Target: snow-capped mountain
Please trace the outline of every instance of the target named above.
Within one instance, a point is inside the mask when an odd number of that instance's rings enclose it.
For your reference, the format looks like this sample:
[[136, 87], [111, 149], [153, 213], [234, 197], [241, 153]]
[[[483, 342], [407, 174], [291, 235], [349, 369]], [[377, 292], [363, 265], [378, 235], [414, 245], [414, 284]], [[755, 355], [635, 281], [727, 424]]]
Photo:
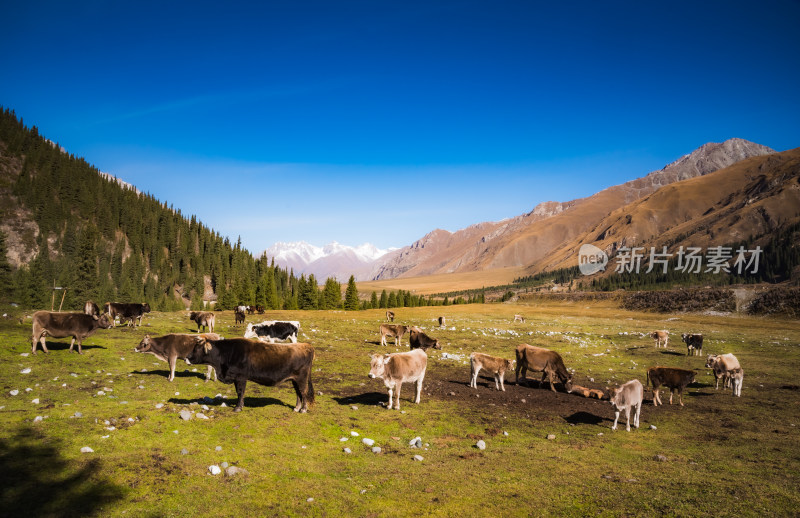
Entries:
[[274, 258], [275, 263], [283, 267], [292, 268], [296, 274], [314, 274], [318, 281], [322, 282], [329, 277], [334, 277], [341, 282], [346, 282], [351, 274], [358, 280], [368, 280], [375, 262], [382, 257], [397, 248], [380, 249], [368, 242], [355, 247], [344, 245], [334, 241], [321, 247], [316, 246], [303, 241], [289, 243], [283, 242], [276, 243], [264, 251], [268, 257]]

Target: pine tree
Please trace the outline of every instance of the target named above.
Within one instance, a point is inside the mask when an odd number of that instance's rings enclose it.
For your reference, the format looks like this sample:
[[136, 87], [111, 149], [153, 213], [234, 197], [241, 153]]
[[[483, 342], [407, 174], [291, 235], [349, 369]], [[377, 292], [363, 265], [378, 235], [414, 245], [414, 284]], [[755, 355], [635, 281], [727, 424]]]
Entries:
[[359, 303], [358, 292], [353, 275], [351, 275], [349, 279], [347, 288], [346, 289], [344, 307], [345, 310], [359, 310]]
[[380, 296], [379, 305], [380, 308], [388, 308], [388, 296], [386, 290], [384, 289], [381, 294]]
[[377, 309], [379, 306], [377, 295], [376, 291], [372, 291], [370, 301], [370, 308], [373, 309]]
[[12, 269], [7, 257], [6, 235], [0, 230], [0, 300], [8, 300], [11, 298], [13, 286]]

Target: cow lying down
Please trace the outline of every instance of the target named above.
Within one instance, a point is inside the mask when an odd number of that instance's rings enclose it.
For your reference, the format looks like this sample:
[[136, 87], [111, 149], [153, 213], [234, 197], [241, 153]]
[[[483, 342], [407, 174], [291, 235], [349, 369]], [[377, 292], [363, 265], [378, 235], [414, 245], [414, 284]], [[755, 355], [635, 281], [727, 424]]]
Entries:
[[315, 353], [314, 348], [308, 343], [284, 344], [270, 344], [244, 338], [213, 340], [198, 338], [195, 347], [188, 357], [191, 363], [211, 365], [216, 371], [220, 382], [234, 385], [237, 391], [238, 401], [234, 411], [242, 411], [247, 381], [252, 381], [265, 386], [274, 386], [284, 381], [291, 380], [297, 396], [295, 412], [307, 412], [309, 404], [314, 404], [314, 392], [311, 377], [311, 371]]
[[598, 389], [592, 389], [585, 387], [577, 385], [571, 385], [567, 392], [572, 394], [576, 394], [586, 398], [595, 398], [601, 401], [605, 396], [603, 391]]
[[[152, 354], [162, 361], [168, 362], [170, 371], [168, 379], [170, 382], [174, 380], [177, 360], [182, 359], [191, 364], [187, 359], [193, 350], [199, 338], [204, 338], [210, 340], [218, 340], [222, 338], [217, 333], [205, 333], [200, 335], [192, 334], [170, 334], [159, 337], [151, 337], [147, 335], [143, 338], [139, 345], [135, 347], [135, 352], [146, 353]], [[210, 379], [214, 368], [209, 365], [206, 374], [206, 382]]]

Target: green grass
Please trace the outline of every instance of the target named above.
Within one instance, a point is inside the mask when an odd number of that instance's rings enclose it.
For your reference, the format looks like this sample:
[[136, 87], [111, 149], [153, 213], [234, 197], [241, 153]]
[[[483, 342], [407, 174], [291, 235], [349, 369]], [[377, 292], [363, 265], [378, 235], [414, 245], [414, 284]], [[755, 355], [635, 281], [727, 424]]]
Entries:
[[[233, 413], [234, 387], [202, 380], [203, 366], [179, 365], [175, 382], [167, 382], [167, 363], [132, 351], [144, 335], [191, 331], [184, 313], [148, 314], [143, 328], [101, 330], [85, 341], [83, 356], [66, 352], [69, 339], [50, 339], [51, 354], [20, 355], [30, 351], [30, 320], [17, 321], [33, 312], [1, 307], [12, 318], [0, 320], [0, 493], [4, 515], [59, 516], [183, 516], [207, 512], [225, 516], [580, 515], [704, 515], [787, 516], [800, 514], [800, 391], [781, 388], [798, 383], [800, 325], [798, 321], [729, 316], [632, 313], [602, 302], [550, 302], [527, 305], [499, 304], [397, 309], [398, 321], [422, 326], [445, 344], [442, 351], [464, 359], [443, 359], [440, 352], [431, 353], [421, 405], [411, 403], [413, 386], [403, 387], [400, 413], [373, 404], [387, 393], [381, 381], [368, 379], [369, 353], [382, 352], [377, 331], [384, 312], [276, 312], [263, 317], [301, 320], [301, 340], [315, 345], [314, 382], [317, 402], [307, 415], [291, 412], [296, 399], [289, 383], [274, 388], [248, 384], [244, 411]], [[657, 364], [700, 369], [697, 382], [684, 395], [685, 406], [652, 407], [648, 390], [639, 431], [610, 431], [611, 405], [537, 388], [516, 387], [511, 376], [505, 395], [486, 388], [486, 378], [475, 392], [465, 386], [470, 372], [465, 358], [474, 350], [511, 358], [516, 345], [524, 342], [559, 350], [580, 384], [601, 387], [643, 377], [646, 367]], [[713, 389], [713, 378], [703, 367], [705, 357], [686, 357], [679, 337], [682, 330], [706, 334], [705, 353], [734, 352], [746, 370], [742, 398]], [[668, 353], [654, 349], [651, 340], [638, 334], [664, 328], [672, 330]], [[210, 476], [208, 466], [223, 462], [248, 469], [248, 477]], [[218, 314], [218, 331], [226, 337], [240, 335], [244, 327], [234, 327], [232, 312]], [[185, 408], [207, 414], [211, 419], [182, 421], [177, 414]], [[596, 418], [595, 422], [568, 422], [575, 407]], [[202, 409], [202, 398], [223, 394], [229, 407], [213, 403]], [[371, 437], [384, 451], [376, 455], [359, 441]], [[420, 435], [428, 449], [409, 449], [408, 440]], [[434, 318], [446, 314], [449, 327], [435, 329]], [[526, 324], [510, 322], [516, 312], [527, 316]], [[474, 448], [477, 437], [488, 443], [485, 452]], [[91, 446], [95, 453], [79, 453], [82, 446]]]

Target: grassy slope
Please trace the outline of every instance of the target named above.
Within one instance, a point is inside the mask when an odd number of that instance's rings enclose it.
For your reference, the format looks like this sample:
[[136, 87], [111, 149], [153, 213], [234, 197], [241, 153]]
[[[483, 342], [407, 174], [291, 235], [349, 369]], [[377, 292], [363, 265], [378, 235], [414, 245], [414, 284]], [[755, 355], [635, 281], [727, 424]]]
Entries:
[[[425, 394], [419, 407], [409, 402], [413, 387], [404, 388], [401, 406], [406, 413], [390, 412], [373, 404], [386, 393], [382, 383], [367, 378], [369, 353], [379, 350], [377, 331], [382, 312], [283, 312], [277, 317], [301, 319], [303, 332], [317, 350], [314, 378], [318, 404], [306, 415], [293, 414], [294, 394], [288, 384], [273, 389], [249, 384], [244, 412], [237, 414], [215, 403], [206, 411], [190, 404], [205, 396], [235, 396], [232, 386], [203, 382], [192, 366], [180, 365], [175, 382], [166, 381], [166, 364], [132, 350], [145, 333], [188, 332], [183, 314], [152, 314], [143, 330], [105, 330], [87, 339], [83, 357], [64, 351], [65, 340], [51, 340], [55, 349], [48, 355], [20, 356], [29, 350], [30, 325], [0, 319], [0, 459], [3, 512], [62, 516], [68, 508], [77, 515], [176, 516], [211, 511], [223, 515], [499, 515], [667, 514], [693, 516], [705, 514], [790, 515], [800, 511], [799, 392], [780, 388], [796, 382], [800, 322], [692, 315], [667, 316], [626, 312], [601, 304], [492, 305], [398, 310], [399, 321], [419, 324], [444, 342], [444, 352], [464, 354], [477, 349], [510, 358], [517, 343], [526, 342], [560, 350], [581, 384], [600, 386], [644, 377], [644, 368], [656, 364], [702, 368], [703, 359], [655, 351], [650, 340], [630, 333], [665, 328], [674, 331], [670, 352], [684, 352], [675, 335], [688, 330], [705, 332], [707, 352], [735, 352], [746, 370], [742, 399], [714, 391], [711, 376], [703, 369], [685, 397], [685, 408], [644, 406], [640, 431], [610, 431], [611, 406], [601, 401], [590, 407], [599, 424], [568, 423], [569, 416], [557, 408], [540, 409], [537, 401], [575, 402], [576, 396], [508, 385], [509, 404], [483, 405], [465, 387], [469, 369], [464, 362], [431, 354], [427, 387], [438, 381], [470, 396], [461, 402]], [[225, 461], [249, 470], [247, 478], [211, 477], [207, 467]], [[384, 452], [375, 456], [355, 438], [340, 442], [352, 429], [375, 440]], [[181, 421], [177, 413], [184, 408], [205, 412], [211, 420]], [[234, 336], [232, 314], [224, 313], [218, 326], [223, 335]], [[433, 330], [433, 318], [444, 313], [454, 330]], [[411, 449], [406, 444], [417, 435], [430, 445], [426, 451]], [[510, 324], [514, 312], [528, 316], [526, 324]], [[117, 430], [106, 431], [103, 420], [117, 419]], [[485, 452], [474, 448], [477, 436], [488, 442]], [[80, 454], [81, 446], [91, 446], [96, 453]], [[666, 455], [668, 462], [653, 461], [656, 454]], [[40, 424], [31, 422], [37, 415], [48, 416]], [[424, 462], [412, 461], [414, 453], [424, 455]], [[96, 393], [103, 388], [114, 389], [102, 397]], [[492, 393], [482, 385], [476, 395]]]

